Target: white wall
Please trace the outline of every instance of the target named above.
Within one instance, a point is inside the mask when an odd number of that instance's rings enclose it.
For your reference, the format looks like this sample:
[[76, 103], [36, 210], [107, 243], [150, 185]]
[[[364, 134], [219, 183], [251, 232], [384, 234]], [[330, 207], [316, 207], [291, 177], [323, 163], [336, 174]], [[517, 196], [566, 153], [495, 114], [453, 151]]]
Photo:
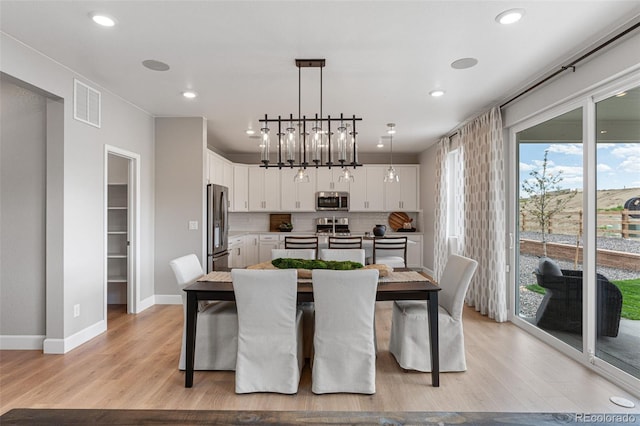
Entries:
[[433, 145], [420, 154], [420, 184], [421, 192], [420, 196], [422, 213], [422, 221], [421, 225], [423, 234], [423, 266], [433, 272], [434, 264], [435, 213], [436, 179], [436, 164], [435, 159], [436, 155], [437, 145]]
[[[47, 257], [47, 337], [45, 351], [64, 352], [82, 343], [103, 330], [105, 325], [104, 311], [104, 246], [104, 144], [110, 144], [141, 155], [141, 268], [140, 293], [142, 298], [153, 295], [153, 248], [154, 132], [152, 116], [5, 34], [1, 34], [0, 64], [2, 72], [59, 97], [65, 102], [62, 117], [62, 143], [47, 145], [48, 165], [61, 165], [55, 169], [47, 168], [47, 183], [52, 182], [52, 192], [47, 184], [47, 253], [54, 248], [61, 250], [62, 255]], [[102, 128], [98, 129], [73, 119], [73, 81], [74, 77], [102, 92]], [[73, 318], [73, 307], [80, 304], [80, 317]], [[50, 279], [48, 270], [60, 272], [54, 279]]]
[[46, 188], [45, 184], [46, 148], [46, 98], [42, 95], [16, 85], [4, 78], [0, 82], [0, 179], [0, 294], [0, 334], [6, 339], [10, 336], [44, 336], [46, 331], [45, 314], [45, 204]]
[[[155, 295], [176, 295], [180, 294], [173, 274], [168, 263], [173, 259], [194, 252], [204, 263], [203, 251], [204, 217], [206, 131], [207, 122], [202, 118], [157, 118], [155, 123], [156, 145], [156, 222]], [[198, 221], [198, 230], [188, 230], [188, 221]]]

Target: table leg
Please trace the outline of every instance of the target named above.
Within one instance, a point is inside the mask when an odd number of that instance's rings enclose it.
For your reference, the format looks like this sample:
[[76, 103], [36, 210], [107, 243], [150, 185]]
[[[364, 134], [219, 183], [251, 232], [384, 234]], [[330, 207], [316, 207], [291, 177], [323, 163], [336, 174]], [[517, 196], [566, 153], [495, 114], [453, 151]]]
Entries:
[[195, 351], [195, 339], [196, 333], [197, 313], [198, 303], [195, 292], [187, 291], [187, 298], [186, 329], [186, 355], [185, 378], [185, 387], [189, 388], [193, 386], [194, 365]]
[[430, 292], [428, 304], [429, 312], [428, 318], [429, 320], [429, 335], [431, 351], [431, 362], [432, 370], [431, 374], [432, 378], [432, 387], [439, 387], [439, 347], [438, 314], [438, 292]]

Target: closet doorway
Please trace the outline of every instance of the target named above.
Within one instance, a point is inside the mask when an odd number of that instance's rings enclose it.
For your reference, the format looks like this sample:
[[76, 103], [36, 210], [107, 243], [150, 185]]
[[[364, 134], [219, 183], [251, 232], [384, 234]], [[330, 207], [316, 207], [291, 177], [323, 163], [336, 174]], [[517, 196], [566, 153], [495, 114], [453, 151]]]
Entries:
[[105, 319], [109, 319], [109, 313], [136, 313], [139, 302], [139, 274], [137, 266], [138, 253], [139, 205], [138, 189], [139, 179], [139, 155], [106, 145], [105, 152], [105, 254]]

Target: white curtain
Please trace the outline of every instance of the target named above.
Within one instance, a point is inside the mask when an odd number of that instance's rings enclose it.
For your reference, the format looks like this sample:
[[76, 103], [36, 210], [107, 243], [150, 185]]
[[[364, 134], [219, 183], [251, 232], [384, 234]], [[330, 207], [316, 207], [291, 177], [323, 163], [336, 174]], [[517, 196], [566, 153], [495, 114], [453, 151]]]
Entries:
[[438, 141], [436, 156], [436, 180], [435, 203], [435, 221], [434, 262], [434, 274], [437, 281], [440, 278], [446, 262], [448, 253], [447, 248], [447, 219], [448, 201], [447, 178], [449, 174], [447, 156], [449, 151], [450, 143], [449, 138], [443, 138]]
[[476, 260], [479, 264], [466, 296], [466, 302], [480, 312], [499, 322], [507, 321], [506, 278], [505, 210], [503, 131], [500, 111], [497, 107], [466, 124], [460, 131], [461, 143], [464, 151], [465, 191], [464, 201], [465, 223], [464, 242], [462, 246], [462, 255]]

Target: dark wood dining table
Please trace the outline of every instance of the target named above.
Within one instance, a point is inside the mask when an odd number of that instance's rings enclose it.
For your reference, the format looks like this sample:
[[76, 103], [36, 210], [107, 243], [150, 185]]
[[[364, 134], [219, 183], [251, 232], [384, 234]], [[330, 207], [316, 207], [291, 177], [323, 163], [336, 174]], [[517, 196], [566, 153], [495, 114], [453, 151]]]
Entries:
[[[439, 348], [438, 325], [438, 293], [441, 288], [429, 281], [416, 281], [390, 282], [380, 282], [377, 290], [376, 301], [415, 300], [427, 300], [428, 306], [428, 336], [430, 341], [432, 370], [431, 375], [433, 387], [439, 387]], [[235, 301], [235, 297], [232, 282], [227, 278], [220, 280], [206, 276], [183, 289], [187, 294], [186, 333], [186, 354], [185, 387], [189, 388], [193, 386], [195, 351], [195, 342], [198, 304], [199, 300], [216, 301]], [[310, 280], [299, 279], [297, 297], [298, 302], [313, 302], [313, 289]], [[395, 269], [399, 272], [412, 271], [409, 269]]]

